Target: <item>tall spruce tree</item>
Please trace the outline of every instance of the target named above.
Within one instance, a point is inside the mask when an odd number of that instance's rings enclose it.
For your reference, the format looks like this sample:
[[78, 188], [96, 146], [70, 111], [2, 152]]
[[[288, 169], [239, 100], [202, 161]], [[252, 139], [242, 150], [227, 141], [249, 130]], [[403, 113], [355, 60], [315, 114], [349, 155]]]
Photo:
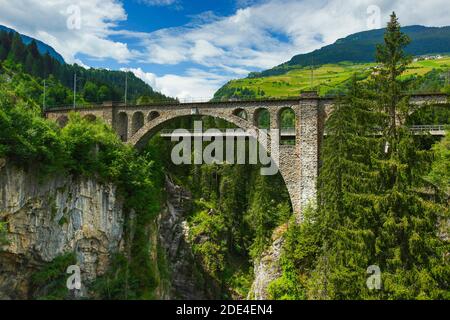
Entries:
[[369, 293], [365, 284], [367, 267], [372, 264], [374, 257], [375, 236], [378, 225], [374, 209], [372, 192], [374, 188], [374, 177], [376, 173], [373, 161], [375, 151], [380, 143], [379, 139], [375, 133], [379, 124], [379, 118], [370, 99], [370, 94], [363, 85], [358, 83], [355, 75], [352, 79], [345, 96], [339, 100], [329, 118], [326, 127], [327, 134], [323, 149], [323, 161], [318, 186], [319, 196], [317, 222], [322, 233], [321, 254], [318, 258], [316, 269], [312, 274], [309, 289], [309, 298], [339, 299], [368, 297]]
[[326, 123], [326, 133], [321, 156], [323, 161], [318, 182], [318, 201], [316, 209], [312, 208], [306, 210], [303, 224], [291, 226], [286, 235], [286, 243], [281, 261], [283, 272], [283, 276], [271, 285], [270, 290], [273, 298], [304, 299], [346, 299], [373, 298], [374, 294], [369, 291], [366, 285], [366, 269], [375, 259], [375, 239], [379, 225], [374, 207], [374, 201], [372, 193], [375, 188], [376, 166], [374, 150], [380, 150], [380, 138], [376, 134], [379, 130], [380, 120], [373, 101], [373, 97], [364, 83], [358, 83], [356, 74], [351, 80], [344, 96], [338, 100]]
[[25, 60], [27, 52], [26, 51], [26, 47], [22, 41], [21, 37], [18, 33], [14, 33], [12, 40], [11, 47], [9, 54], [9, 58], [14, 61], [22, 62]]
[[428, 167], [427, 152], [420, 150], [414, 138], [403, 124], [408, 116], [408, 96], [402, 95], [404, 87], [400, 77], [411, 60], [404, 52], [404, 48], [410, 41], [401, 31], [399, 22], [394, 12], [387, 27], [384, 44], [377, 47], [377, 61], [379, 65], [379, 71], [374, 80], [377, 91], [377, 110], [384, 120], [382, 126], [384, 146], [377, 163], [378, 171], [378, 188], [373, 190], [376, 209], [381, 228], [376, 240], [376, 260], [382, 272], [383, 286], [381, 293], [384, 298], [403, 299], [428, 298], [442, 298], [449, 295], [448, 282], [450, 278], [448, 259], [448, 242], [439, 235], [437, 226], [448, 218], [448, 214], [443, 208], [429, 200], [422, 198], [418, 191], [424, 184], [424, 176]]

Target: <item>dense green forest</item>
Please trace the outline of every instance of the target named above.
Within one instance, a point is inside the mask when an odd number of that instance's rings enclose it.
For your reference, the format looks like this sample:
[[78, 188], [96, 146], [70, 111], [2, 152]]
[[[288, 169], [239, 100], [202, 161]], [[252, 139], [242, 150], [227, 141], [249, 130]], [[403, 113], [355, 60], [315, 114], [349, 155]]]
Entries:
[[[449, 229], [450, 167], [450, 134], [442, 139], [430, 136], [413, 136], [406, 127], [411, 124], [449, 124], [448, 107], [426, 107], [410, 115], [407, 92], [410, 86], [421, 86], [420, 82], [402, 81], [401, 76], [411, 59], [403, 50], [410, 43], [393, 14], [384, 37], [384, 44], [377, 47], [376, 54], [380, 72], [363, 81], [354, 75], [343, 89], [344, 93], [326, 124], [327, 132], [321, 151], [321, 167], [318, 185], [318, 200], [303, 213], [303, 223], [297, 224], [293, 216], [288, 194], [281, 176], [261, 176], [258, 165], [174, 165], [169, 158], [173, 143], [156, 136], [139, 152], [121, 143], [114, 131], [100, 120], [90, 121], [73, 114], [64, 129], [41, 117], [42, 75], [36, 74], [21, 62], [10, 57], [3, 60], [0, 71], [0, 158], [7, 158], [17, 165], [40, 173], [43, 179], [54, 174], [82, 175], [116, 183], [125, 200], [126, 254], [117, 254], [109, 271], [92, 285], [98, 299], [151, 299], [156, 297], [156, 288], [171, 279], [164, 253], [158, 248], [157, 261], [149, 259], [151, 232], [157, 232], [153, 226], [166, 196], [163, 188], [165, 174], [192, 193], [192, 204], [186, 209], [190, 241], [198, 269], [207, 276], [214, 291], [214, 298], [238, 299], [247, 298], [254, 277], [253, 268], [272, 241], [274, 234], [282, 234], [285, 240], [281, 260], [282, 275], [268, 286], [272, 299], [450, 299]], [[48, 283], [52, 292], [43, 299], [65, 298], [64, 282], [65, 266], [75, 258], [68, 252], [37, 272], [33, 279], [35, 287]], [[180, 118], [167, 125], [174, 128], [192, 128], [194, 120], [202, 120], [205, 127], [223, 128], [231, 125], [215, 118]], [[368, 266], [376, 266], [381, 270], [381, 290], [370, 290], [366, 284]], [[282, 127], [292, 127], [296, 120], [288, 113], [282, 123]], [[55, 83], [69, 95], [70, 89], [54, 74]], [[262, 113], [259, 126], [267, 126], [268, 117]], [[0, 222], [0, 243], [4, 238], [5, 228]], [[130, 219], [132, 210], [136, 213], [134, 224]], [[25, 51], [29, 53], [34, 49], [31, 43]]]
[[131, 104], [136, 103], [148, 103], [154, 101], [172, 101], [174, 100], [154, 91], [150, 86], [130, 72], [112, 71], [104, 69], [84, 68], [76, 64], [72, 65], [60, 62], [48, 53], [43, 54], [39, 52], [37, 43], [33, 39], [27, 46], [19, 33], [0, 29], [0, 62], [20, 70], [34, 77], [41, 84], [43, 93], [45, 79], [46, 95], [45, 105], [48, 108], [73, 104], [74, 75], [77, 74], [77, 104], [98, 104], [106, 101], [125, 102], [125, 86], [127, 82], [127, 102]]
[[[54, 48], [43, 42], [34, 38], [27, 36], [23, 34], [20, 34], [22, 40], [25, 45], [29, 45], [31, 42], [35, 41], [37, 45], [39, 52], [43, 55], [47, 54], [47, 53], [61, 63], [65, 63], [64, 59]], [[0, 31], [3, 31], [9, 33], [16, 33], [16, 31], [15, 30], [2, 25], [0, 25]]]

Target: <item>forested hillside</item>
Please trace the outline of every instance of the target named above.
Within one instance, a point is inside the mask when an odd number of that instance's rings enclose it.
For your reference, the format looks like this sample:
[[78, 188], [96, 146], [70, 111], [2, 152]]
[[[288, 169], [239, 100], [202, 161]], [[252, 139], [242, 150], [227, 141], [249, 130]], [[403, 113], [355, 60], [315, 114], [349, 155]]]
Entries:
[[125, 97], [125, 86], [127, 81], [128, 90], [127, 102], [132, 104], [140, 102], [145, 103], [153, 101], [172, 101], [174, 100], [154, 91], [150, 86], [130, 72], [114, 71], [102, 69], [86, 69], [80, 66], [67, 64], [54, 57], [50, 52], [43, 54], [39, 50], [37, 42], [32, 40], [26, 45], [20, 33], [0, 29], [0, 63], [7, 62], [8, 66], [36, 77], [38, 82], [44, 87], [44, 80], [46, 80], [46, 107], [50, 108], [65, 105], [73, 104], [73, 90], [75, 73], [77, 77], [77, 103], [82, 104], [94, 104], [106, 101], [124, 102]]

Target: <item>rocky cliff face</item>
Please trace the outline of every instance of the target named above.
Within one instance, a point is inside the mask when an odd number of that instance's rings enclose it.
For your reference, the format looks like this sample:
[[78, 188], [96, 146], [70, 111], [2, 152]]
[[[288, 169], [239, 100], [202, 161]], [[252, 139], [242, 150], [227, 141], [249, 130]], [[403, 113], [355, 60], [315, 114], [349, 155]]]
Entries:
[[[33, 276], [56, 258], [68, 253], [75, 253], [76, 265], [81, 268], [82, 288], [75, 296], [90, 297], [89, 284], [107, 271], [114, 253], [121, 252], [126, 253], [124, 241], [124, 221], [123, 202], [113, 184], [100, 183], [94, 179], [78, 178], [67, 176], [52, 176], [44, 178], [33, 172], [20, 169], [0, 159], [0, 223], [6, 226], [6, 235], [0, 234], [0, 299], [36, 299], [45, 289], [35, 287], [32, 281]], [[167, 200], [157, 220], [152, 223], [149, 242], [153, 245], [148, 259], [159, 260], [156, 255], [158, 244], [164, 249], [170, 275], [169, 283], [165, 283], [157, 289], [156, 296], [162, 299], [202, 299], [217, 298], [219, 290], [209, 278], [204, 274], [194, 258], [189, 240], [189, 230], [185, 215], [189, 210], [191, 195], [168, 179], [166, 183]], [[267, 299], [267, 286], [281, 274], [278, 262], [283, 241], [275, 232], [272, 245], [255, 265], [255, 278], [249, 298], [256, 299]], [[4, 235], [7, 241], [6, 245], [1, 241]]]
[[0, 299], [21, 299], [34, 298], [30, 280], [33, 274], [44, 265], [66, 252], [75, 252], [77, 263], [81, 270], [82, 285], [81, 295], [87, 294], [86, 285], [106, 271], [110, 261], [111, 253], [120, 251], [123, 231], [123, 221], [122, 202], [118, 196], [115, 186], [111, 184], [101, 184], [93, 179], [77, 179], [65, 176], [48, 177], [41, 180], [37, 174], [19, 169], [2, 161], [0, 165], [0, 222], [6, 223], [6, 234], [7, 244], [0, 247]]
[[213, 297], [212, 288], [205, 278], [200, 269], [197, 265], [189, 243], [189, 230], [185, 215], [191, 205], [192, 197], [188, 192], [179, 186], [175, 185], [168, 177], [166, 180], [167, 202], [158, 219], [160, 243], [165, 250], [169, 265], [171, 282], [169, 293], [167, 298], [174, 299], [184, 299], [201, 300]]
[[280, 259], [284, 242], [284, 238], [283, 235], [286, 230], [286, 226], [284, 225], [275, 230], [272, 237], [272, 245], [262, 253], [260, 259], [254, 263], [254, 280], [249, 294], [248, 299], [261, 300], [265, 300], [269, 299], [268, 286], [275, 280], [281, 276], [281, 272]]

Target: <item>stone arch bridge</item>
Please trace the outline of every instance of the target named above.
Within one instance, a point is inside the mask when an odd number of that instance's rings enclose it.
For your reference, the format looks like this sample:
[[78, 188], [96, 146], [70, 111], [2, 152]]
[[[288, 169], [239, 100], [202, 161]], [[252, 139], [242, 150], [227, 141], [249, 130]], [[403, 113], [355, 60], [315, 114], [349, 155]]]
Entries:
[[[290, 196], [294, 213], [300, 220], [302, 210], [308, 203], [316, 198], [316, 184], [319, 167], [319, 152], [324, 133], [324, 123], [334, 104], [334, 98], [321, 98], [314, 95], [305, 95], [295, 99], [256, 101], [238, 101], [195, 103], [171, 103], [130, 106], [119, 104], [105, 103], [100, 106], [81, 108], [71, 108], [51, 109], [46, 112], [46, 117], [58, 122], [60, 126], [64, 126], [67, 121], [69, 112], [76, 112], [89, 119], [101, 118], [113, 127], [123, 141], [139, 148], [145, 144], [151, 136], [164, 127], [167, 122], [175, 118], [194, 115], [203, 116], [211, 116], [225, 120], [243, 129], [251, 129], [258, 133], [257, 117], [262, 110], [267, 110], [270, 116], [270, 129], [280, 129], [281, 116], [287, 109], [294, 113], [296, 121], [295, 128], [290, 135], [296, 144], [280, 145], [279, 154], [279, 170], [284, 180]], [[430, 95], [416, 95], [411, 98], [411, 104], [418, 106], [429, 104], [448, 104], [448, 96], [439, 94]]]

